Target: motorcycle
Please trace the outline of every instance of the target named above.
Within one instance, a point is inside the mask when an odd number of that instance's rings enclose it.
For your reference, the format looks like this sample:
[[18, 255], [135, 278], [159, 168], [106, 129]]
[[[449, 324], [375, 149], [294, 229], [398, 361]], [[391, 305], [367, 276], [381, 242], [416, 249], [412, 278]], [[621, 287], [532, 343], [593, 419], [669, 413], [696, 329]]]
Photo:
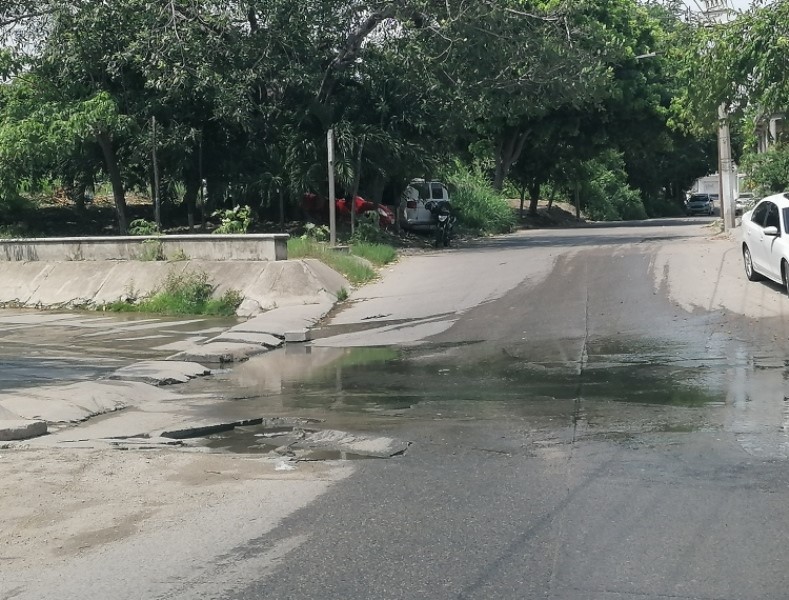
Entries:
[[451, 210], [450, 203], [445, 200], [431, 200], [425, 203], [425, 207], [430, 211], [436, 222], [435, 237], [434, 246], [438, 247], [443, 244], [444, 247], [448, 247], [451, 241], [452, 231], [455, 219], [451, 214]]

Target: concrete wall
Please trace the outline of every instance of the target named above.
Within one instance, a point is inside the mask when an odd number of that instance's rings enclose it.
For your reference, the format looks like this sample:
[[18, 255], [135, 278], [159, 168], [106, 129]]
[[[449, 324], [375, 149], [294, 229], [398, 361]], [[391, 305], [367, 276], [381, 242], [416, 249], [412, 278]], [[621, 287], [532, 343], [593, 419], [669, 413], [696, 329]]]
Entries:
[[289, 236], [285, 234], [256, 234], [252, 235], [172, 235], [153, 237], [92, 237], [70, 238], [41, 238], [0, 240], [0, 261], [91, 261], [114, 260], [180, 260], [187, 259], [207, 261], [278, 261], [287, 259], [287, 241]]
[[0, 306], [40, 308], [98, 307], [111, 302], [132, 297], [144, 297], [156, 292], [168, 276], [189, 272], [206, 273], [217, 297], [230, 289], [240, 292], [245, 299], [239, 311], [239, 316], [251, 316], [270, 309], [283, 306], [334, 302], [340, 289], [350, 287], [346, 279], [316, 259], [278, 261], [185, 261], [175, 262], [153, 261], [60, 261], [56, 262], [34, 261], [0, 261]]

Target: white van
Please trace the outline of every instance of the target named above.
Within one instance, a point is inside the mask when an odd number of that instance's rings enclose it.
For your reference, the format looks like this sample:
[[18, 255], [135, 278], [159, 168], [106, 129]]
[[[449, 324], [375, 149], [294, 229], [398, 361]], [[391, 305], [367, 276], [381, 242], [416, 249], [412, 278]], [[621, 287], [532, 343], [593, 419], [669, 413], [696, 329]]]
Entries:
[[431, 200], [440, 201], [450, 201], [448, 189], [444, 184], [438, 181], [428, 181], [421, 179], [413, 179], [403, 192], [398, 212], [401, 227], [408, 229], [433, 228], [436, 222], [432, 212], [425, 207], [425, 203]]

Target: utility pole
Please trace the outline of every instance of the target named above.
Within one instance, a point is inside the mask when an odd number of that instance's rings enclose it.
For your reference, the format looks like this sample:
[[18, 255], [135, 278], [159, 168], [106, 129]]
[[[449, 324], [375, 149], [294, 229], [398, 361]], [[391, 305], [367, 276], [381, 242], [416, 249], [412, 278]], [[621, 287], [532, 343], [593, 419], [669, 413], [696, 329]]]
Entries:
[[330, 233], [330, 244], [332, 247], [336, 246], [337, 239], [336, 230], [336, 208], [335, 191], [334, 168], [334, 133], [331, 127], [327, 133], [328, 161], [329, 207]]
[[[717, 129], [718, 145], [718, 166], [721, 216], [723, 221], [724, 231], [729, 231], [735, 227], [734, 192], [732, 182], [734, 169], [732, 161], [730, 131], [728, 117], [728, 108], [724, 102], [718, 108], [718, 125]], [[705, 7], [703, 13], [709, 26], [726, 23], [734, 18], [734, 11], [730, 8], [728, 0], [704, 0]]]
[[718, 137], [720, 203], [721, 215], [725, 231], [735, 228], [735, 201], [732, 183], [734, 173], [731, 149], [730, 132], [727, 107], [723, 104], [719, 106]]

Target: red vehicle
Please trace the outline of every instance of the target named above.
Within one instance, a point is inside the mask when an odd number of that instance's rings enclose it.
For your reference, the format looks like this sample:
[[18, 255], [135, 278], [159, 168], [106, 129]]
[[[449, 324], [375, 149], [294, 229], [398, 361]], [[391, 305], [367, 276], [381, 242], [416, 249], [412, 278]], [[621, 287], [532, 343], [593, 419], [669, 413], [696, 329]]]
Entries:
[[[328, 203], [326, 199], [310, 192], [303, 197], [302, 206], [307, 217], [315, 221], [326, 223], [329, 219]], [[387, 228], [393, 226], [396, 218], [394, 212], [387, 206], [378, 204], [377, 210], [379, 217], [380, 228]], [[346, 198], [337, 198], [336, 203], [337, 217], [350, 222], [352, 204]], [[354, 207], [357, 217], [376, 210], [375, 204], [356, 195], [354, 202]]]

